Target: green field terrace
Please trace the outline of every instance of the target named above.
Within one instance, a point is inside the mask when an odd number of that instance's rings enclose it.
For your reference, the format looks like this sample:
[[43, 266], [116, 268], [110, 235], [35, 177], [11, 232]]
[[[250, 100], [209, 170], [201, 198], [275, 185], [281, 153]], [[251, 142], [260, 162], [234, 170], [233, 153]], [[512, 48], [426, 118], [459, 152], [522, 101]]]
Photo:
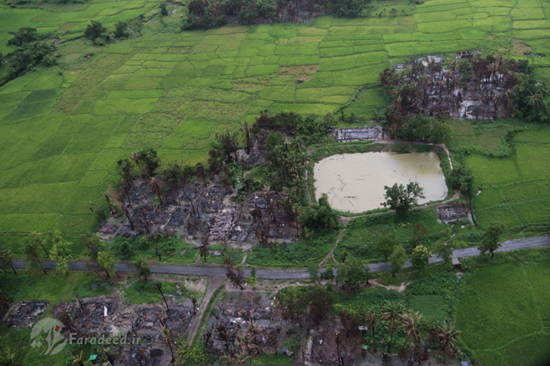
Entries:
[[[59, 37], [57, 66], [37, 69], [0, 87], [0, 240], [21, 255], [19, 245], [25, 233], [57, 229], [77, 241], [77, 236], [95, 229], [98, 223], [92, 211], [106, 204], [102, 194], [109, 185], [117, 183], [116, 161], [139, 149], [149, 147], [157, 149], [164, 164], [174, 160], [187, 164], [205, 161], [214, 134], [252, 122], [264, 110], [271, 112], [290, 110], [304, 114], [326, 114], [345, 108], [370, 118], [378, 106], [387, 102], [378, 84], [381, 71], [410, 57], [428, 54], [443, 54], [448, 61], [459, 51], [480, 50], [486, 54], [497, 52], [519, 59], [528, 58], [539, 76], [550, 76], [550, 18], [550, 2], [545, 0], [495, 1], [428, 0], [422, 6], [407, 5], [403, 2], [379, 2], [369, 18], [347, 19], [324, 16], [307, 25], [283, 24], [252, 26], [228, 26], [207, 31], [179, 32], [183, 7], [168, 7], [176, 13], [164, 18], [157, 17], [159, 3], [146, 1], [118, 2], [92, 1], [88, 3], [17, 8], [0, 5], [0, 52], [8, 53], [8, 32], [23, 27], [35, 27], [41, 32], [53, 32]], [[475, 170], [476, 182], [484, 189], [474, 202], [474, 214], [484, 228], [490, 220], [500, 220], [509, 227], [547, 222], [546, 209], [550, 204], [548, 148], [550, 141], [550, 130], [537, 131], [528, 125], [528, 132], [517, 133], [506, 156], [496, 158], [486, 151], [477, 150], [464, 161]], [[80, 37], [90, 19], [99, 20], [111, 31], [116, 21], [133, 19], [142, 14], [151, 21], [144, 24], [142, 36], [135, 35], [116, 44], [99, 47]], [[493, 139], [482, 137], [494, 130], [474, 128], [469, 122], [456, 127], [457, 146], [497, 144], [508, 128], [500, 129]], [[549, 57], [534, 57], [535, 52], [547, 52]], [[537, 194], [531, 198], [531, 185], [535, 186]], [[523, 56], [526, 50], [532, 50], [533, 56]], [[397, 10], [396, 17], [390, 14], [392, 7]]]

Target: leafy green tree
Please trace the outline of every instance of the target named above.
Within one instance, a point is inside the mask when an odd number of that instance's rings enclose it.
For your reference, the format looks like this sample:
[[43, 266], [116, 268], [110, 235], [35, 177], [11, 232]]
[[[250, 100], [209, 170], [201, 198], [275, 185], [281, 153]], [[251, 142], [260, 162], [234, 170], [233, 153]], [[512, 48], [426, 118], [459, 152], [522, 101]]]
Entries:
[[381, 236], [377, 241], [375, 245], [375, 249], [382, 255], [384, 256], [387, 261], [389, 259], [388, 258], [393, 252], [395, 246], [398, 245], [398, 242], [389, 236]]
[[513, 88], [516, 103], [518, 110], [516, 117], [523, 118], [528, 122], [548, 123], [550, 120], [550, 107], [546, 99], [550, 94], [550, 83], [547, 79], [543, 79], [536, 77], [531, 73], [527, 74], [519, 73], [515, 73], [518, 80], [518, 82]]
[[332, 261], [328, 261], [326, 267], [325, 266], [325, 271], [321, 273], [321, 278], [326, 280], [330, 282], [335, 278], [334, 267], [333, 263]]
[[50, 251], [51, 258], [57, 261], [56, 268], [61, 274], [68, 275], [68, 259], [70, 254], [72, 243], [67, 241], [60, 237], [54, 241], [54, 243], [51, 252]]
[[447, 228], [441, 235], [439, 240], [435, 243], [435, 249], [434, 253], [444, 261], [444, 263], [448, 263], [452, 257], [453, 252], [455, 244], [455, 240], [452, 236], [452, 232], [450, 228]]
[[319, 274], [319, 265], [316, 263], [312, 263], [308, 265], [307, 269], [310, 276], [310, 280], [313, 282], [319, 282], [320, 277]]
[[116, 264], [114, 256], [111, 252], [107, 251], [103, 251], [98, 253], [97, 263], [105, 272], [108, 279], [116, 273], [115, 268], [115, 264]]
[[384, 186], [386, 192], [385, 195], [386, 202], [380, 204], [385, 207], [389, 207], [394, 210], [399, 217], [406, 219], [408, 216], [409, 211], [412, 205], [416, 203], [417, 198], [424, 198], [423, 192], [423, 188], [421, 188], [417, 182], [410, 182], [406, 187], [401, 184], [394, 184], [392, 187]]
[[19, 28], [18, 32], [7, 32], [14, 36], [8, 41], [8, 45], [20, 47], [26, 44], [41, 40], [43, 38], [37, 34], [37, 29], [28, 27]]
[[44, 252], [45, 253], [45, 257], [49, 257], [50, 255], [49, 251], [47, 247], [48, 241], [46, 236], [44, 233], [40, 233], [32, 232], [27, 238], [27, 242], [33, 242], [33, 245], [36, 245], [37, 248], [41, 248]]
[[[5, 366], [17, 366], [21, 365], [17, 362], [16, 354], [8, 347], [3, 347], [0, 351], [0, 365]], [[6, 311], [7, 309], [10, 306], [6, 306]], [[0, 293], [3, 298], [3, 293], [2, 295], [0, 291]]]
[[505, 227], [501, 224], [497, 222], [491, 222], [490, 226], [485, 232], [481, 243], [478, 247], [479, 251], [484, 254], [488, 252], [491, 253], [491, 257], [494, 257], [494, 253], [502, 244], [499, 242], [501, 234], [504, 232]]
[[135, 32], [136, 32], [141, 36], [142, 36], [143, 24], [141, 20], [135, 20], [130, 24], [130, 28]]
[[87, 249], [88, 254], [93, 261], [97, 261], [98, 253], [106, 250], [105, 242], [101, 238], [98, 234], [94, 233], [88, 233], [80, 237], [81, 241], [83, 242]]
[[168, 15], [168, 11], [167, 8], [166, 3], [161, 3], [159, 7], [160, 13], [162, 17], [163, 15], [163, 17]]
[[327, 319], [330, 315], [333, 309], [333, 296], [332, 292], [328, 290], [324, 287], [319, 285], [309, 286], [307, 296], [309, 304], [309, 312], [308, 316], [316, 323], [321, 320]]
[[128, 25], [127, 23], [122, 21], [118, 21], [115, 25], [115, 30], [114, 34], [115, 38], [122, 38], [127, 36], [128, 34], [127, 29]]
[[345, 261], [338, 270], [336, 277], [337, 283], [340, 283], [353, 290], [357, 289], [364, 283], [368, 283], [369, 279], [373, 277], [370, 271], [370, 267], [365, 263], [359, 260], [352, 256], [348, 256]]
[[453, 131], [450, 125], [446, 124], [445, 122], [434, 120], [432, 124], [431, 134], [430, 141], [434, 143], [442, 143], [447, 144], [451, 142], [453, 135]]
[[24, 44], [20, 47], [18, 47], [8, 55], [8, 79], [14, 78], [22, 74], [31, 70], [38, 65], [46, 66], [50, 66], [56, 63], [55, 59], [50, 55], [54, 52], [55, 48], [45, 42], [31, 42], [33, 43]]
[[389, 262], [391, 267], [392, 272], [392, 276], [395, 277], [396, 272], [402, 271], [401, 270], [407, 261], [407, 257], [406, 252], [402, 245], [398, 245], [394, 247], [394, 250], [392, 254], [389, 258]]
[[5, 272], [7, 272], [6, 267], [10, 266], [12, 270], [13, 270], [14, 274], [18, 274], [13, 265], [13, 256], [12, 251], [6, 248], [1, 248], [0, 251], [0, 261], [1, 265]]
[[474, 189], [474, 178], [472, 170], [468, 167], [463, 164], [457, 163], [454, 167], [451, 173], [449, 180], [449, 185], [454, 189], [459, 189], [463, 194], [469, 198], [472, 198]]
[[64, 257], [66, 258], [70, 256], [71, 252], [72, 242], [67, 241], [60, 237], [54, 241], [51, 252], [50, 251], [50, 256], [55, 259], [57, 258]]
[[161, 161], [157, 154], [156, 150], [150, 148], [146, 149], [140, 150], [131, 154], [131, 159], [135, 161], [141, 172], [143, 176], [149, 177], [153, 176], [155, 171], [160, 165]]
[[139, 277], [143, 277], [146, 282], [151, 274], [151, 272], [150, 267], [144, 257], [140, 257], [135, 260], [133, 264], [136, 269], [136, 275]]
[[413, 250], [412, 255], [412, 261], [414, 268], [418, 270], [419, 271], [424, 271], [426, 268], [428, 264], [429, 259], [431, 258], [431, 254], [427, 247], [423, 245], [419, 245]]
[[307, 289], [293, 286], [290, 286], [283, 288], [277, 293], [274, 307], [280, 311], [284, 320], [297, 323], [302, 327], [302, 320], [306, 315], [309, 303], [307, 293]]
[[87, 27], [84, 33], [84, 36], [89, 39], [93, 42], [97, 39], [103, 36], [107, 31], [107, 29], [98, 21], [93, 20], [92, 19], [91, 24], [87, 25]]
[[39, 250], [39, 245], [37, 241], [30, 238], [25, 241], [23, 249], [24, 255], [27, 260], [28, 260], [30, 269], [41, 270], [46, 274], [48, 274], [43, 266], [43, 262], [40, 257]]
[[243, 24], [248, 25], [255, 24], [255, 23], [258, 16], [255, 5], [253, 4], [249, 4], [251, 5], [243, 6], [241, 9], [238, 14], [239, 22]]
[[333, 13], [339, 17], [352, 18], [358, 17], [362, 15], [363, 11], [367, 6], [367, 0], [333, 0], [327, 3], [327, 8], [330, 13]]
[[303, 227], [318, 233], [328, 233], [340, 227], [337, 213], [330, 206], [328, 202], [328, 196], [324, 193], [319, 199], [319, 204], [312, 204], [310, 208], [305, 208], [304, 212], [300, 214], [299, 219]]

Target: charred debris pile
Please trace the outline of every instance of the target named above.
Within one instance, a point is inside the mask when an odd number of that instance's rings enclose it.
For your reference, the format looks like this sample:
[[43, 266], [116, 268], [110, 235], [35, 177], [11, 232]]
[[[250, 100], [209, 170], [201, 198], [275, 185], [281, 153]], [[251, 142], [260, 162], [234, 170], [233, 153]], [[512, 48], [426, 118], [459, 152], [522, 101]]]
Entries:
[[307, 157], [307, 145], [332, 140], [331, 135], [327, 134], [335, 123], [333, 117], [329, 115], [322, 118], [306, 118], [294, 113], [281, 113], [271, 116], [264, 112], [251, 126], [245, 126], [237, 131], [227, 131], [216, 135], [206, 164], [187, 165], [183, 162], [170, 162], [161, 168], [161, 162], [155, 150], [149, 149], [132, 153], [129, 158], [118, 161], [120, 184], [117, 188], [109, 187], [105, 195], [111, 217], [97, 230], [103, 238], [109, 240], [117, 236], [128, 237], [164, 237], [177, 235], [196, 245], [214, 243], [236, 246], [247, 249], [254, 245], [271, 245], [294, 242], [306, 227], [311, 232], [317, 228], [302, 223], [315, 223], [315, 206], [305, 207], [305, 173]]
[[385, 113], [387, 130], [394, 136], [399, 137], [399, 132], [414, 116], [433, 117], [441, 121], [447, 118], [464, 118], [476, 120], [491, 120], [503, 118], [522, 118], [529, 122], [548, 122], [550, 115], [550, 110], [545, 99], [549, 94], [549, 80], [535, 77], [528, 60], [515, 60], [506, 58], [501, 55], [489, 55], [484, 57], [479, 53], [462, 52], [446, 63], [443, 58], [436, 56], [410, 60], [406, 63], [384, 71], [380, 76], [381, 83], [391, 100]]

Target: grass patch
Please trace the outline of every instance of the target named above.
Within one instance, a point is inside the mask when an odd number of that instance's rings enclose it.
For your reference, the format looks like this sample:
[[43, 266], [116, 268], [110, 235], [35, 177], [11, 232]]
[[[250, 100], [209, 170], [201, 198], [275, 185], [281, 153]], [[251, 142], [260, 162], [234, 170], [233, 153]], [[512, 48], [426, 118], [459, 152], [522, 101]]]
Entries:
[[414, 237], [415, 225], [422, 225], [426, 230], [427, 234], [422, 239], [422, 244], [427, 245], [429, 248], [436, 241], [440, 233], [446, 229], [447, 225], [438, 222], [435, 210], [411, 211], [408, 222], [404, 223], [400, 223], [396, 222], [395, 215], [391, 213], [362, 217], [354, 219], [349, 223], [342, 238], [334, 252], [335, 258], [338, 260], [345, 252], [357, 258], [364, 259], [374, 262], [379, 262], [387, 260], [375, 250], [375, 245], [380, 237], [385, 236], [390, 236], [403, 245], [407, 250], [412, 250], [410, 242]]
[[[124, 291], [124, 302], [133, 304], [158, 303], [163, 301], [161, 294], [153, 285], [153, 281], [137, 280], [129, 288]], [[156, 280], [162, 285], [162, 290], [165, 295], [172, 295], [176, 293], [177, 289], [176, 282]]]
[[268, 267], [304, 267], [311, 263], [318, 263], [327, 255], [336, 239], [336, 235], [332, 234], [309, 242], [300, 241], [300, 242], [288, 244], [280, 244], [273, 248], [269, 249], [258, 246], [254, 247], [247, 257], [247, 263], [253, 265], [258, 265]]

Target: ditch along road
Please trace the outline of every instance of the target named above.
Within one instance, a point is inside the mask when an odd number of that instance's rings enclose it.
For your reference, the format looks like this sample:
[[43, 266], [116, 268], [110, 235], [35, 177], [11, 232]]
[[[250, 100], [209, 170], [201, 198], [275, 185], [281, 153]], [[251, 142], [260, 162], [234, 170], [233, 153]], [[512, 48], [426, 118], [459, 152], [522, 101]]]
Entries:
[[[150, 265], [151, 273], [158, 274], [189, 275], [193, 276], [226, 277], [226, 270], [224, 266], [220, 265], [186, 266], [180, 265]], [[541, 236], [507, 241], [502, 243], [500, 248], [495, 252], [504, 252], [530, 248], [535, 248], [550, 247], [550, 236]], [[304, 269], [256, 269], [256, 278], [270, 279], [304, 280], [309, 279], [309, 273]], [[100, 270], [99, 266], [95, 263], [77, 262], [69, 262], [68, 265], [69, 270], [83, 271], [96, 270]], [[475, 247], [453, 250], [453, 258], [462, 258], [476, 256], [480, 255], [479, 250]], [[379, 272], [391, 270], [390, 264], [387, 262], [369, 264], [371, 272]], [[134, 272], [136, 269], [131, 263], [121, 262], [117, 262], [115, 269], [119, 272]], [[13, 266], [17, 269], [22, 269], [27, 268], [29, 262], [21, 260], [13, 260]], [[43, 265], [45, 269], [52, 270], [56, 268], [56, 261], [44, 261]], [[428, 263], [438, 263], [443, 261], [440, 258], [433, 256]], [[412, 267], [412, 264], [409, 260], [404, 267], [407, 268]], [[250, 270], [243, 270], [246, 277], [250, 276]]]

